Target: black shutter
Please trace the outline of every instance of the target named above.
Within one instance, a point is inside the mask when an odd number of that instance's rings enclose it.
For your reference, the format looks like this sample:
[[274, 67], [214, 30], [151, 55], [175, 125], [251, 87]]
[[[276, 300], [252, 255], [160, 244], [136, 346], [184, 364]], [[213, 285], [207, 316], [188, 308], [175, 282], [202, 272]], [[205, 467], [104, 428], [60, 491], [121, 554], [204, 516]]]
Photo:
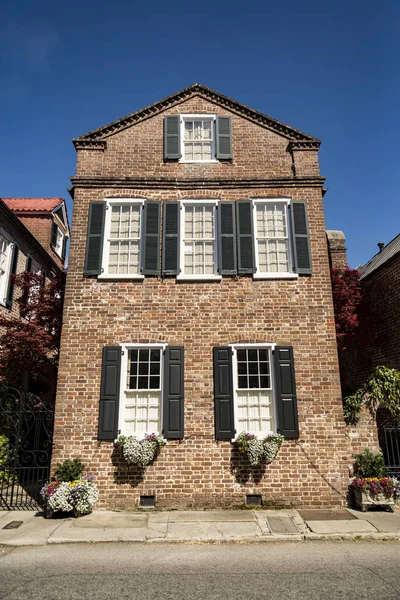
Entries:
[[62, 253], [61, 257], [63, 261], [65, 260], [66, 252], [67, 243], [68, 239], [66, 236], [64, 236], [62, 249]]
[[181, 158], [180, 145], [180, 115], [176, 115], [172, 116], [164, 116], [164, 160], [178, 160]]
[[98, 440], [114, 440], [118, 434], [118, 421], [119, 403], [120, 381], [121, 359], [121, 347], [103, 347], [102, 368], [100, 398], [98, 432]]
[[231, 117], [219, 116], [216, 120], [216, 155], [217, 159], [221, 159], [225, 160], [232, 159], [232, 144], [231, 121]]
[[6, 307], [11, 310], [13, 300], [14, 288], [14, 279], [12, 276], [16, 274], [17, 268], [19, 250], [16, 244], [14, 242], [13, 246], [11, 260], [11, 265], [9, 278], [6, 297], [5, 300]]
[[163, 241], [162, 264], [162, 271], [164, 276], [169, 275], [176, 275], [180, 273], [179, 262], [179, 247], [180, 241], [179, 237], [180, 217], [180, 202], [164, 202], [163, 227]]
[[291, 205], [292, 218], [293, 243], [295, 260], [296, 272], [302, 275], [309, 275], [312, 273], [309, 234], [307, 214], [306, 203], [305, 201], [293, 201]]
[[26, 260], [25, 267], [25, 271], [27, 272], [31, 272], [32, 264], [32, 258], [28, 253]]
[[84, 275], [96, 275], [100, 274], [102, 270], [101, 267], [103, 244], [103, 239], [105, 215], [105, 202], [91, 202], [89, 208], [86, 247], [86, 252], [84, 268]]
[[237, 273], [236, 248], [235, 215], [234, 202], [220, 202], [218, 206], [218, 247], [219, 265], [218, 272], [222, 275], [233, 275]]
[[143, 208], [144, 220], [142, 231], [141, 272], [141, 273], [151, 275], [159, 275], [160, 271], [160, 202], [152, 201], [146, 201]]
[[229, 440], [235, 437], [234, 420], [233, 396], [232, 361], [232, 349], [229, 347], [213, 347], [213, 353], [214, 375], [214, 397], [215, 419], [215, 435], [216, 439], [225, 440]]
[[164, 362], [163, 408], [163, 436], [167, 439], [182, 439], [184, 435], [184, 347], [180, 346], [176, 347], [166, 347]]
[[236, 201], [236, 219], [237, 229], [238, 251], [238, 273], [241, 274], [253, 273], [256, 271], [254, 246], [253, 223], [253, 205], [251, 201]]
[[278, 423], [278, 432], [288, 439], [299, 439], [298, 415], [293, 353], [293, 348], [290, 346], [277, 346], [274, 351], [275, 365], [275, 375]]
[[52, 223], [51, 236], [51, 246], [54, 248], [56, 248], [57, 242], [57, 233], [58, 227], [55, 222]]

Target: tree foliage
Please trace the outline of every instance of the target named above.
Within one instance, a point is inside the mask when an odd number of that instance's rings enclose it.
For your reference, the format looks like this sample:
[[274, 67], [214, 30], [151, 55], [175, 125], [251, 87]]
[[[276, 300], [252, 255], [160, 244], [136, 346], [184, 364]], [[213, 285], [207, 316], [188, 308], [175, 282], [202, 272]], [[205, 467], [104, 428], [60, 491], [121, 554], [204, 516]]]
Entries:
[[61, 273], [44, 285], [43, 276], [39, 274], [25, 272], [14, 277], [15, 294], [19, 309], [20, 316], [0, 315], [0, 328], [5, 329], [0, 338], [0, 371], [2, 378], [6, 379], [11, 386], [19, 387], [24, 372], [28, 371], [33, 378], [42, 377], [54, 377], [58, 365], [62, 320], [65, 280], [65, 275]]
[[361, 293], [360, 274], [357, 270], [346, 267], [347, 268], [331, 268], [331, 276], [334, 310], [336, 330], [337, 344], [339, 350], [346, 350], [352, 342], [357, 330], [359, 323], [359, 316], [358, 312], [361, 300]]

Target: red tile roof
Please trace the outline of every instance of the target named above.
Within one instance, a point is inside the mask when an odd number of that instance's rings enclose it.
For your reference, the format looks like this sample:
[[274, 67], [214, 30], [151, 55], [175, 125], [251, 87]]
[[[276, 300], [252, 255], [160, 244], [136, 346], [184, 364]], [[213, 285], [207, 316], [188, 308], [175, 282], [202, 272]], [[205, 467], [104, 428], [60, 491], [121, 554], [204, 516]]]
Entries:
[[11, 210], [16, 211], [39, 211], [50, 212], [60, 204], [63, 202], [63, 198], [1, 198], [4, 202]]

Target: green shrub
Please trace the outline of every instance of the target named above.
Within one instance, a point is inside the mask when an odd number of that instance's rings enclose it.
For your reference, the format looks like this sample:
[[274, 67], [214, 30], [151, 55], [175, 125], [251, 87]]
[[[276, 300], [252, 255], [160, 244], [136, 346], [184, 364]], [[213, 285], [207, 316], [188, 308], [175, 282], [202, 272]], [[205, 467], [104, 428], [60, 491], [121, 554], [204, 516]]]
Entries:
[[354, 474], [359, 478], [384, 478], [387, 474], [382, 453], [373, 454], [370, 450], [366, 449], [361, 453], [354, 456], [355, 460], [354, 467]]
[[54, 475], [57, 480], [64, 482], [71, 482], [75, 480], [80, 478], [84, 470], [84, 466], [81, 460], [77, 458], [65, 460], [62, 464], [58, 464], [55, 470]]

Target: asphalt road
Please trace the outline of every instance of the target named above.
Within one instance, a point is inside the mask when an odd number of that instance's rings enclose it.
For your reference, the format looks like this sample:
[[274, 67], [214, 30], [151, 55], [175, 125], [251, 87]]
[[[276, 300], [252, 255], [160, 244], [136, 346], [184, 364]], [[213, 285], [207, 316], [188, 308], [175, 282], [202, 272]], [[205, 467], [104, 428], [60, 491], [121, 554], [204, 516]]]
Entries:
[[327, 542], [273, 543], [230, 545], [186, 545], [121, 543], [90, 545], [51, 545], [42, 547], [0, 548], [0, 598], [29, 600], [84, 599], [128, 599], [155, 600], [186, 599], [203, 600], [208, 598], [236, 600], [271, 599], [362, 599], [400, 599], [400, 542], [373, 542], [357, 541], [353, 542]]

